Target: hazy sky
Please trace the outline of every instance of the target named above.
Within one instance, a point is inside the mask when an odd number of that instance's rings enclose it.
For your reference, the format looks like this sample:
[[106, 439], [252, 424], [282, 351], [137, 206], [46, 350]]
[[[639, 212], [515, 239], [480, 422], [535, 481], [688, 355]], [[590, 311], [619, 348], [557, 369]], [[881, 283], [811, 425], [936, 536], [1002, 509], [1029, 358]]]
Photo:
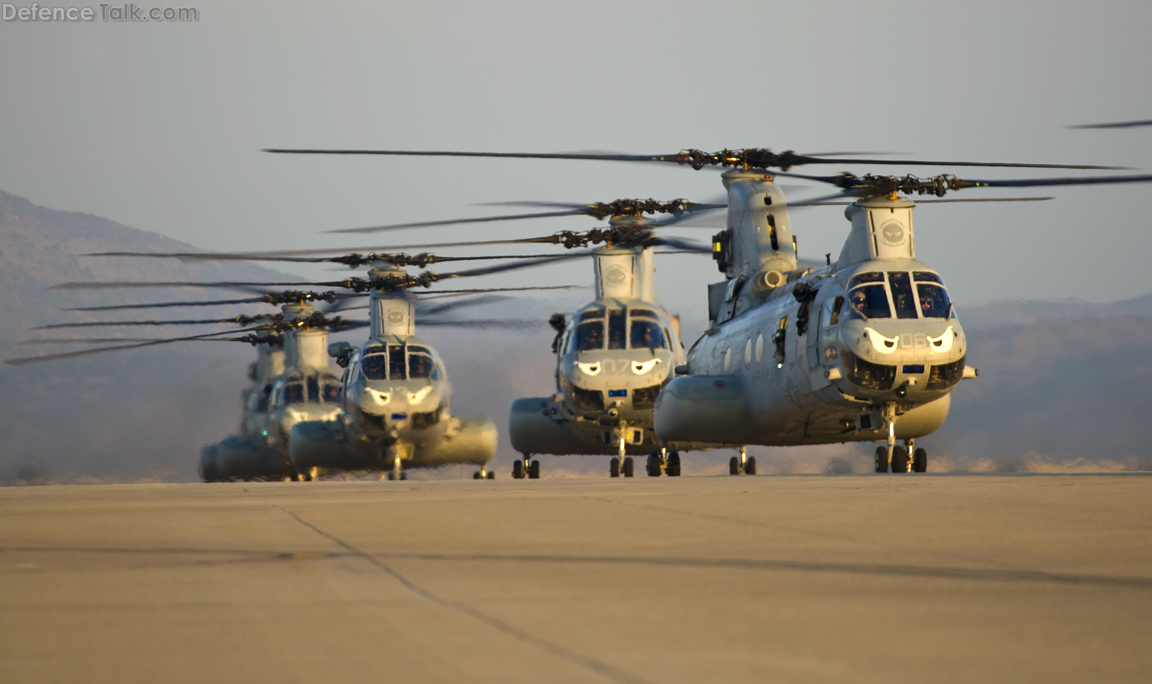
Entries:
[[[0, 188], [49, 207], [89, 212], [215, 250], [236, 250], [445, 241], [468, 235], [527, 236], [592, 226], [585, 218], [497, 227], [402, 232], [376, 238], [319, 235], [323, 229], [453, 217], [498, 210], [469, 204], [510, 200], [607, 201], [620, 197], [711, 199], [723, 191], [717, 173], [670, 167], [588, 162], [287, 157], [258, 151], [273, 146], [369, 147], [514, 151], [612, 150], [643, 153], [753, 146], [802, 151], [889, 151], [941, 159], [1116, 164], [1152, 171], [1152, 129], [1068, 130], [1068, 124], [1152, 118], [1152, 3], [1146, 2], [637, 2], [490, 2], [342, 3], [338, 8], [297, 2], [225, 4], [195, 0], [198, 23], [114, 23], [97, 21], [68, 24], [0, 22]], [[960, 308], [1003, 298], [1121, 299], [1152, 292], [1152, 233], [1145, 209], [1152, 185], [1054, 191], [1052, 202], [923, 206], [916, 212], [919, 256], [942, 271]], [[721, 278], [707, 257], [672, 257], [659, 262], [658, 292], [682, 312], [705, 307], [704, 283]], [[792, 215], [802, 256], [837, 255], [848, 227], [839, 208], [816, 208]], [[516, 277], [543, 283], [589, 282], [590, 265], [578, 264]], [[1046, 174], [958, 168], [961, 177], [988, 179]], [[1007, 191], [970, 191], [963, 196], [1007, 196]], [[679, 231], [707, 242], [711, 230]], [[792, 198], [824, 191], [796, 188]]]

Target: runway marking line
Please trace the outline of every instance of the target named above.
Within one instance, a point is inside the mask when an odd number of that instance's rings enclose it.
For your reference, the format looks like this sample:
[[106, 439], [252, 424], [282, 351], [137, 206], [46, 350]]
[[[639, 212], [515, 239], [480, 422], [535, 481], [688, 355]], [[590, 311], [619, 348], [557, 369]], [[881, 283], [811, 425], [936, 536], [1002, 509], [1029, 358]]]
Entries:
[[590, 670], [611, 680], [636, 684], [653, 684], [649, 681], [614, 667], [590, 656], [585, 655], [527, 632], [471, 606], [444, 598], [418, 585], [374, 555], [364, 551], [302, 519], [295, 513], [279, 506], [272, 506], [293, 518], [299, 523], [379, 568], [409, 590], [425, 599], [442, 606], [465, 614], [518, 640], [538, 648], [555, 656]]

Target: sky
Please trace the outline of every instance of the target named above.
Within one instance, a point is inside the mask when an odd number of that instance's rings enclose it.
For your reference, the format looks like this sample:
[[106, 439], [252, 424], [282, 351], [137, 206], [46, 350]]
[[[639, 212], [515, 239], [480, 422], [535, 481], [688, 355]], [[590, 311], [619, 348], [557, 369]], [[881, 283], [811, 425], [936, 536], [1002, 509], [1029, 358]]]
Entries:
[[[587, 218], [397, 232], [379, 236], [324, 235], [322, 230], [503, 212], [477, 204], [521, 200], [592, 202], [628, 197], [709, 201], [724, 193], [717, 172], [600, 162], [291, 157], [261, 153], [262, 147], [397, 148], [484, 151], [611, 151], [650, 153], [759, 146], [800, 152], [877, 151], [948, 160], [1115, 164], [1152, 172], [1152, 129], [1071, 130], [1068, 125], [1151, 118], [1152, 2], [680, 2], [470, 2], [220, 3], [198, 0], [171, 5], [198, 9], [199, 22], [121, 23], [101, 21], [98, 3], [91, 23], [0, 21], [0, 188], [52, 208], [88, 212], [217, 251], [359, 247], [483, 238], [522, 237], [594, 226]], [[1152, 184], [1033, 192], [969, 191], [962, 196], [1055, 195], [1044, 203], [925, 205], [916, 211], [918, 256], [942, 272], [959, 309], [1004, 299], [1120, 300], [1152, 292], [1152, 236], [1145, 211]], [[657, 294], [689, 318], [704, 319], [706, 283], [722, 278], [707, 257], [677, 256], [658, 261]], [[802, 256], [837, 255], [849, 227], [839, 208], [812, 208], [792, 214]], [[588, 283], [591, 265], [584, 262], [486, 279], [483, 285]], [[989, 169], [919, 169], [894, 167], [809, 167], [801, 171], [956, 172], [967, 179], [1079, 174]], [[825, 189], [781, 180], [791, 198], [825, 194]], [[683, 228], [675, 234], [708, 242], [712, 230]], [[331, 278], [330, 268], [308, 272]]]

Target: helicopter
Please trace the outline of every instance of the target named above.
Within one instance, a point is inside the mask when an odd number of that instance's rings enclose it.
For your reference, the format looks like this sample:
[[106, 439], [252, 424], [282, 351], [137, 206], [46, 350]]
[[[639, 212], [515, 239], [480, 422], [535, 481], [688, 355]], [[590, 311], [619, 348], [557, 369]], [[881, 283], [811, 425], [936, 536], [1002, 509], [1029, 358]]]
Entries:
[[[379, 470], [377, 459], [361, 463], [365, 444], [387, 450], [395, 467], [388, 475], [405, 478], [400, 466], [426, 467], [466, 461], [482, 466], [476, 477], [493, 477], [484, 467], [495, 451], [495, 427], [488, 419], [461, 420], [448, 416], [449, 385], [442, 361], [432, 348], [414, 336], [412, 320], [416, 297], [407, 293], [406, 287], [427, 287], [440, 280], [478, 275], [556, 261], [556, 257], [530, 258], [531, 262], [446, 274], [426, 271], [415, 277], [395, 268], [372, 268], [368, 278], [352, 278], [318, 285], [351, 289], [349, 294], [325, 293], [316, 297], [329, 301], [350, 301], [352, 297], [369, 296], [371, 320], [362, 322], [326, 317], [307, 303], [285, 305], [284, 321], [277, 323], [271, 315], [202, 321], [143, 321], [61, 324], [52, 327], [103, 325], [141, 325], [237, 322], [248, 325], [260, 323], [255, 330], [297, 331], [300, 336], [288, 338], [286, 370], [269, 385], [267, 423], [254, 425], [269, 441], [266, 447], [245, 434], [205, 451], [214, 461], [208, 470], [212, 477], [273, 479], [294, 474], [308, 480], [322, 470]], [[414, 391], [401, 397], [397, 391], [393, 406], [407, 403], [410, 409], [430, 402], [429, 410], [398, 418], [396, 412], [373, 413], [391, 398], [372, 393], [380, 384], [372, 381], [355, 396], [336, 405], [332, 400], [348, 396], [327, 367], [324, 350], [358, 373], [345, 373], [345, 381], [353, 384], [383, 368], [385, 379], [407, 378]], [[375, 342], [396, 342], [384, 358], [371, 353], [381, 346], [369, 344], [362, 361], [347, 342], [325, 347], [326, 331], [371, 326]], [[339, 259], [310, 259], [321, 262], [338, 261], [354, 267], [367, 262], [382, 264], [517, 257], [445, 257], [372, 254], [367, 257], [348, 255]], [[96, 283], [59, 284], [61, 289], [178, 286], [247, 288], [300, 283]], [[207, 338], [227, 333], [211, 334], [99, 348], [58, 355], [7, 360], [15, 365], [162, 343]], [[341, 426], [352, 426], [353, 442], [314, 441], [327, 419], [342, 418]], [[429, 320], [427, 324], [480, 326], [537, 325], [536, 321], [496, 320]], [[493, 291], [541, 289], [530, 287], [440, 291], [439, 296], [472, 295]], [[326, 401], [317, 412], [301, 405], [299, 394], [310, 395], [312, 389]], [[115, 253], [119, 256], [171, 257], [209, 259], [215, 255]], [[140, 306], [203, 305], [224, 303], [217, 299], [212, 302], [169, 303]], [[290, 447], [298, 432], [311, 442], [296, 449]], [[430, 312], [440, 313], [469, 302], [435, 306]], [[351, 459], [334, 458], [334, 452], [341, 452], [350, 445]], [[387, 318], [380, 318], [381, 307], [390, 301]], [[221, 469], [221, 456], [229, 457], [230, 469]], [[401, 348], [402, 366], [398, 368], [395, 347]], [[382, 434], [378, 428], [381, 421], [389, 424]], [[297, 425], [308, 425], [308, 430], [295, 430]], [[265, 301], [260, 298], [228, 301]], [[127, 307], [94, 307], [102, 310]], [[361, 399], [372, 402], [366, 408]]]
[[[268, 345], [257, 346], [260, 357], [252, 369], [256, 386], [243, 392], [244, 412], [240, 433], [202, 449], [199, 471], [203, 480], [295, 479], [310, 480], [318, 476], [318, 471], [301, 471], [295, 468], [288, 455], [290, 430], [297, 422], [337, 420], [342, 410], [340, 376], [330, 369], [326, 352], [328, 331], [322, 328], [289, 329], [284, 334], [281, 352], [274, 350]], [[316, 312], [313, 304], [302, 302], [282, 305], [285, 320], [307, 320]]]
[[[824, 178], [787, 172], [790, 168], [807, 164], [881, 164], [885, 165], [1108, 169], [1102, 166], [981, 162], [898, 161], [777, 153], [760, 147], [709, 153], [691, 149], [668, 155], [487, 153], [427, 151], [269, 149], [279, 153], [503, 157], [675, 163], [699, 170], [707, 166], [727, 167], [722, 176], [727, 193], [727, 227], [713, 238], [713, 255], [726, 280], [708, 285], [709, 327], [687, 352], [687, 361], [654, 400], [654, 430], [662, 445], [686, 442], [721, 443], [740, 448], [729, 464], [730, 475], [756, 473], [756, 462], [746, 455], [746, 445], [781, 446], [859, 441], [885, 442], [875, 453], [876, 472], [927, 472], [929, 455], [914, 441], [937, 430], [947, 417], [951, 391], [961, 380], [979, 375], [966, 361], [967, 341], [940, 274], [916, 257], [911, 194], [934, 194], [973, 187], [1042, 187], [1152, 181], [1148, 175], [967, 181], [947, 174], [932, 178], [838, 175]], [[837, 185], [841, 192], [820, 200], [850, 199], [845, 214], [852, 225], [839, 258], [818, 269], [799, 266], [784, 193], [773, 183], [777, 175]]]

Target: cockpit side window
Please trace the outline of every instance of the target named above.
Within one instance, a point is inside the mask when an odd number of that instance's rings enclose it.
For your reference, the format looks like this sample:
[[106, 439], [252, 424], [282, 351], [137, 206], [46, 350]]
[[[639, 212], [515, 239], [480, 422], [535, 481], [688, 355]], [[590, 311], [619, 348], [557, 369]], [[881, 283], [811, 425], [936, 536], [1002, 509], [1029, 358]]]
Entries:
[[581, 322], [589, 320], [600, 319], [604, 318], [604, 310], [598, 308], [587, 310], [581, 313], [579, 319]]
[[608, 320], [608, 349], [617, 350], [626, 348], [626, 325], [625, 310], [621, 309], [618, 309], [609, 311]]
[[940, 276], [935, 273], [918, 271], [913, 273], [913, 277], [916, 282], [934, 282], [943, 285], [943, 282]]
[[630, 338], [630, 348], [635, 349], [667, 349], [667, 341], [658, 323], [654, 321], [638, 320], [634, 319], [631, 323]]
[[941, 285], [917, 282], [916, 287], [920, 303], [920, 310], [924, 318], [945, 318], [949, 317], [950, 303], [946, 291]]
[[387, 355], [382, 349], [378, 349], [373, 353], [369, 353], [362, 358], [361, 369], [364, 376], [369, 380], [387, 380]]
[[576, 351], [582, 351], [599, 350], [603, 348], [604, 344], [604, 323], [601, 321], [587, 321], [579, 324], [576, 330], [575, 341]]
[[901, 271], [897, 272], [889, 272], [888, 275], [897, 319], [914, 319], [918, 318], [915, 301], [912, 292], [911, 282], [908, 272]]

